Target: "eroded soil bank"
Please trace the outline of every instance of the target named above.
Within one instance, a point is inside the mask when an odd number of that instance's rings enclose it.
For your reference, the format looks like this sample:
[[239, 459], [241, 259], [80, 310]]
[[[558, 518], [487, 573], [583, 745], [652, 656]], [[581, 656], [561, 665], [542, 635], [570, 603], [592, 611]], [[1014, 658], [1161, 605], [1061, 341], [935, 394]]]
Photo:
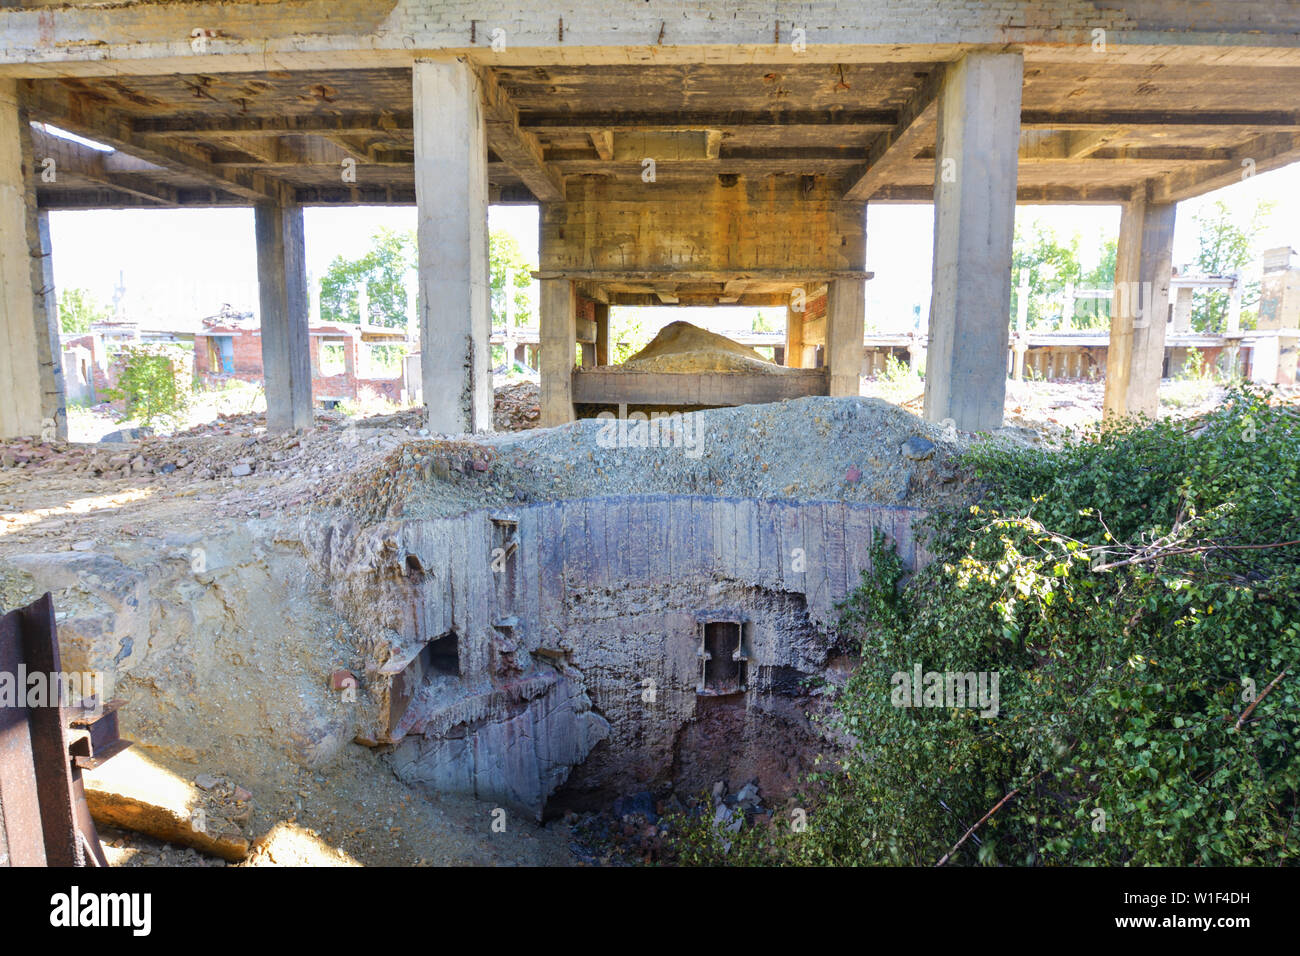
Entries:
[[[280, 844], [279, 856], [370, 863], [553, 863], [571, 860], [567, 827], [534, 819], [668, 785], [692, 792], [722, 778], [733, 793], [751, 782], [776, 795], [826, 742], [807, 722], [824, 698], [804, 678], [837, 676], [851, 666], [848, 648], [833, 634], [833, 603], [852, 585], [874, 528], [914, 549], [909, 516], [977, 493], [951, 461], [964, 442], [891, 405], [868, 399], [805, 399], [794, 402], [692, 413], [664, 431], [594, 423], [472, 439], [422, 435], [415, 413], [271, 437], [249, 416], [201, 434], [115, 446], [23, 446], [0, 474], [0, 606], [13, 607], [53, 591], [66, 669], [103, 671], [114, 695], [126, 699], [122, 730], [152, 762], [188, 780], [207, 773], [234, 782], [254, 795], [245, 828], [251, 841], [291, 825], [319, 839], [311, 853]], [[704, 649], [736, 669], [713, 673], [701, 660]], [[502, 833], [492, 826], [498, 808], [511, 820]], [[166, 858], [144, 846], [139, 861]]]

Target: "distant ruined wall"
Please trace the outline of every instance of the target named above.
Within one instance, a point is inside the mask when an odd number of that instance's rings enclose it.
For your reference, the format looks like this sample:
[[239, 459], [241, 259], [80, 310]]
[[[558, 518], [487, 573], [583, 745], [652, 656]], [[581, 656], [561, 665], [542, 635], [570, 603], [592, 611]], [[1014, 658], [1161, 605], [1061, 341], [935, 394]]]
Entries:
[[[311, 531], [310, 547], [343, 615], [368, 636], [363, 740], [393, 746], [392, 763], [400, 777], [438, 789], [513, 802], [539, 815], [561, 785], [577, 800], [603, 798], [675, 781], [694, 788], [716, 775], [758, 780], [764, 792], [789, 790], [811, 755], [828, 745], [805, 717], [822, 699], [801, 683], [805, 677], [844, 676], [853, 650], [834, 634], [835, 606], [857, 584], [876, 530], [886, 533], [910, 569], [930, 560], [911, 526], [920, 511], [841, 502], [762, 501], [691, 496], [628, 496], [536, 504], [445, 519], [400, 521], [359, 529], [344, 522]], [[742, 622], [747, 677], [743, 691], [699, 694], [701, 620]], [[433, 664], [434, 642], [454, 633], [457, 658], [450, 674], [445, 656]]]

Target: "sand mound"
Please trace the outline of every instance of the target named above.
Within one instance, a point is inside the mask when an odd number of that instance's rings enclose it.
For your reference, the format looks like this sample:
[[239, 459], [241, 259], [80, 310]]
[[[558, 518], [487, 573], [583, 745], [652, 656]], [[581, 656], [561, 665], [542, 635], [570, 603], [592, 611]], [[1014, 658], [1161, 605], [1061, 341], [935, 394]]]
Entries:
[[719, 334], [711, 332], [684, 321], [677, 321], [665, 326], [646, 347], [617, 367], [634, 371], [694, 373], [740, 371], [779, 374], [788, 370], [767, 360], [756, 351]]

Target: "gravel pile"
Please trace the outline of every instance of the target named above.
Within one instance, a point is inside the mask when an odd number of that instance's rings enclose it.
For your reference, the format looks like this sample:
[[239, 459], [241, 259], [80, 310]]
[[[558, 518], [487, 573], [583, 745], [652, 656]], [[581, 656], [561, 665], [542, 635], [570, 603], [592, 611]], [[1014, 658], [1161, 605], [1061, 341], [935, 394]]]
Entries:
[[899, 408], [874, 399], [810, 397], [773, 404], [704, 410], [650, 423], [644, 421], [584, 420], [560, 427], [476, 439], [412, 441], [391, 453], [380, 465], [350, 484], [330, 501], [366, 519], [443, 516], [481, 507], [616, 494], [705, 494], [729, 497], [842, 500], [927, 507], [943, 502], [968, 500], [975, 494], [969, 478], [958, 470], [952, 458], [969, 444], [969, 438], [944, 431]]

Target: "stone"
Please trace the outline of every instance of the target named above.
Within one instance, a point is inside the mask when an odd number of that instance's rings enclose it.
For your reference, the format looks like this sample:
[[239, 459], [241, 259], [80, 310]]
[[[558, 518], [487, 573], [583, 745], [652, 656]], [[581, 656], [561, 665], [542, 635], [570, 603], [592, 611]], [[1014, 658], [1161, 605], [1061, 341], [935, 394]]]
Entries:
[[920, 436], [913, 436], [903, 443], [900, 450], [902, 455], [907, 458], [916, 461], [927, 460], [933, 457], [937, 449], [936, 445], [931, 441]]
[[231, 473], [233, 477], [242, 477], [250, 475], [252, 471], [251, 466], [245, 462], [240, 462], [231, 467]]
[[615, 815], [621, 819], [625, 816], [634, 815], [642, 817], [650, 823], [656, 823], [658, 819], [652, 794], [647, 790], [633, 795], [621, 797], [615, 800], [612, 809]]
[[200, 789], [205, 790], [210, 790], [217, 786], [219, 782], [218, 778], [211, 774], [205, 773], [201, 773], [194, 778], [194, 784]]

